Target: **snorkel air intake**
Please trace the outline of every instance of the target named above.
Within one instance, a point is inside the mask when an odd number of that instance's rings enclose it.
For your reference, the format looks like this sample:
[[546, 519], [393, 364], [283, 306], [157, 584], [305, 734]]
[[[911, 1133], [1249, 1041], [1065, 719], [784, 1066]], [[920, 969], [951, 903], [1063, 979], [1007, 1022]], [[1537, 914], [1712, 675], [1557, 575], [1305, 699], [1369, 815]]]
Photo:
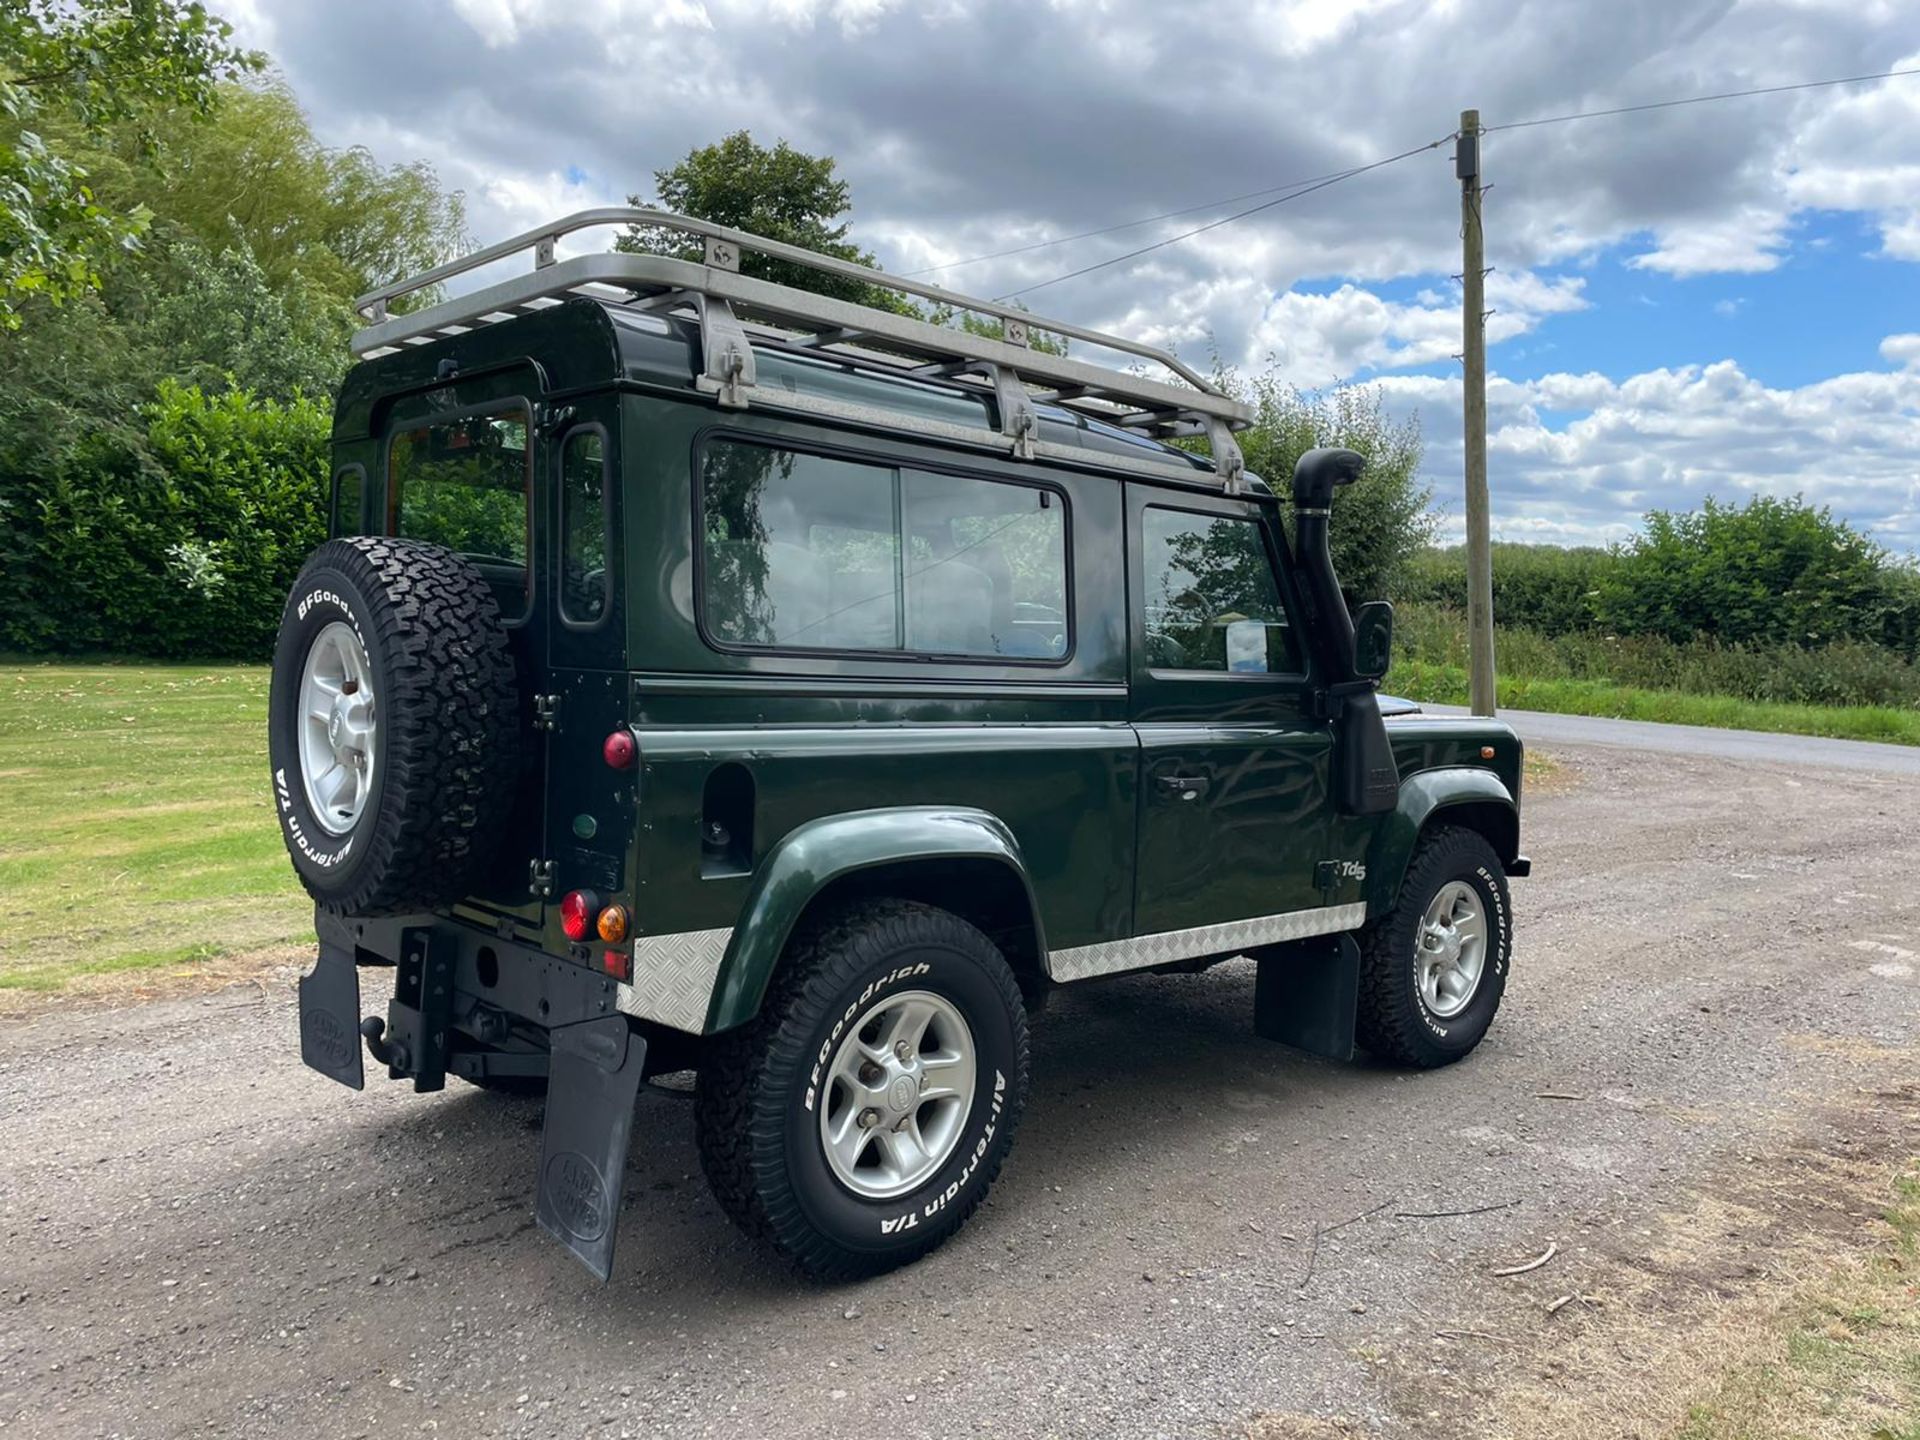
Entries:
[[1295, 562], [1309, 602], [1328, 680], [1326, 691], [1334, 731], [1333, 786], [1335, 801], [1346, 814], [1372, 814], [1394, 809], [1398, 799], [1399, 775], [1377, 699], [1377, 681], [1360, 674], [1356, 665], [1354, 623], [1339, 586], [1329, 547], [1330, 510], [1335, 488], [1356, 481], [1365, 469], [1366, 459], [1352, 450], [1330, 448], [1310, 450], [1297, 461], [1293, 482]]

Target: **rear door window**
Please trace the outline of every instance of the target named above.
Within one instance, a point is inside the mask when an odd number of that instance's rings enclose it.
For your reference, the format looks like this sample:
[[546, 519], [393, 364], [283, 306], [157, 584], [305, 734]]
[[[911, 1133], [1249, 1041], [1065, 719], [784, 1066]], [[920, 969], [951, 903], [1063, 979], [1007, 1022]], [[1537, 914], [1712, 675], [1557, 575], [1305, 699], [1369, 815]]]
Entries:
[[440, 544], [469, 558], [492, 583], [507, 620], [524, 619], [529, 605], [528, 557], [532, 515], [528, 417], [524, 406], [515, 406], [488, 414], [462, 417], [396, 432], [390, 443], [388, 469], [388, 529], [391, 534]]

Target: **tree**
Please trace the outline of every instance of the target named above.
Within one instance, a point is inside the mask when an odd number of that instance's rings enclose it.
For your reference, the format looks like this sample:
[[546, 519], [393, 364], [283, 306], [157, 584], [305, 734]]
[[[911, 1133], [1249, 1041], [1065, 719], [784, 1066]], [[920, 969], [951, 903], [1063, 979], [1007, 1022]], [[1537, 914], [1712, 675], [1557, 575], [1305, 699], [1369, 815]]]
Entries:
[[1880, 639], [1887, 634], [1896, 570], [1883, 548], [1830, 512], [1799, 498], [1753, 497], [1742, 507], [1707, 499], [1700, 512], [1649, 512], [1643, 532], [1618, 549], [1619, 561], [1601, 580], [1594, 600], [1600, 621], [1621, 633], [1659, 635], [1677, 642], [1705, 634], [1733, 644], [1791, 644], [1816, 647], [1840, 639]]
[[1253, 426], [1238, 436], [1249, 470], [1288, 496], [1295, 462], [1308, 450], [1329, 445], [1353, 449], [1369, 460], [1361, 480], [1334, 493], [1329, 543], [1343, 590], [1359, 601], [1393, 596], [1409, 563], [1431, 541], [1436, 521], [1429, 508], [1433, 490], [1418, 483], [1422, 447], [1417, 420], [1394, 421], [1385, 415], [1379, 390], [1366, 387], [1342, 387], [1326, 393], [1300, 391], [1269, 373], [1247, 380], [1222, 366], [1215, 377], [1227, 392], [1253, 405], [1256, 414]]
[[231, 27], [198, 4], [171, 0], [10, 0], [0, 8], [0, 329], [17, 326], [19, 302], [36, 295], [58, 304], [98, 287], [103, 266], [115, 253], [137, 245], [152, 216], [143, 206], [111, 207], [96, 196], [86, 168], [66, 152], [62, 139], [93, 137], [120, 126], [148, 149], [154, 144], [149, 122], [168, 112], [199, 118], [214, 109], [219, 82], [258, 68], [262, 59], [233, 45]]

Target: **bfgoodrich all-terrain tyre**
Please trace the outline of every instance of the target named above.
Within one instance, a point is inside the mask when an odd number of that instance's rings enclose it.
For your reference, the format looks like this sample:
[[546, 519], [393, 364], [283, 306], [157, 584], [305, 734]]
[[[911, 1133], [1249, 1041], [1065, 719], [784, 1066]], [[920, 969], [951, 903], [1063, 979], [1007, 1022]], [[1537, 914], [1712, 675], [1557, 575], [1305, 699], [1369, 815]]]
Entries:
[[1507, 979], [1511, 945], [1511, 914], [1506, 876], [1493, 848], [1478, 832], [1458, 827], [1434, 826], [1423, 833], [1410, 861], [1395, 908], [1360, 933], [1362, 964], [1358, 1028], [1359, 1044], [1382, 1058], [1421, 1068], [1437, 1067], [1464, 1057], [1479, 1044], [1497, 1012]]
[[483, 578], [466, 560], [441, 547], [395, 538], [361, 537], [329, 541], [315, 552], [300, 573], [283, 614], [273, 663], [269, 712], [269, 751], [277, 813], [295, 870], [314, 900], [334, 911], [361, 914], [399, 913], [426, 909], [464, 895], [517, 792], [520, 722], [514, 664], [496, 602]]
[[925, 1255], [958, 1230], [986, 1194], [1009, 1148], [1026, 1096], [1029, 1060], [1025, 1013], [1014, 974], [984, 933], [950, 913], [919, 903], [876, 901], [852, 905], [800, 937], [785, 958], [758, 1019], [714, 1042], [700, 1070], [695, 1111], [700, 1152], [713, 1192], [734, 1220], [819, 1279], [844, 1279], [877, 1273]]

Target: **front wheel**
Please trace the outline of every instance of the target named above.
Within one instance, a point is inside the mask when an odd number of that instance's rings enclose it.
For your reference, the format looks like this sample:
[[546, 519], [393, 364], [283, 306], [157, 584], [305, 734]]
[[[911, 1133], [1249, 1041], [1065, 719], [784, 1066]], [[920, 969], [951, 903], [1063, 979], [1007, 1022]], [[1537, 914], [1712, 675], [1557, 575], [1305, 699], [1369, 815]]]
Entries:
[[1395, 908], [1360, 932], [1362, 965], [1358, 1028], [1359, 1044], [1382, 1058], [1420, 1068], [1434, 1068], [1463, 1058], [1481, 1042], [1499, 1007], [1507, 979], [1511, 946], [1511, 916], [1507, 880], [1497, 855], [1482, 834], [1463, 828], [1436, 825], [1422, 834], [1410, 861]]
[[953, 914], [917, 902], [879, 901], [854, 905], [807, 933], [789, 950], [758, 1019], [713, 1041], [700, 1070], [695, 1122], [703, 1165], [716, 1197], [733, 1219], [819, 1279], [845, 1279], [877, 1273], [919, 1258], [956, 1232], [985, 1196], [1011, 1144], [1028, 1084], [1028, 1029], [1017, 983], [1003, 957], [982, 932]]

